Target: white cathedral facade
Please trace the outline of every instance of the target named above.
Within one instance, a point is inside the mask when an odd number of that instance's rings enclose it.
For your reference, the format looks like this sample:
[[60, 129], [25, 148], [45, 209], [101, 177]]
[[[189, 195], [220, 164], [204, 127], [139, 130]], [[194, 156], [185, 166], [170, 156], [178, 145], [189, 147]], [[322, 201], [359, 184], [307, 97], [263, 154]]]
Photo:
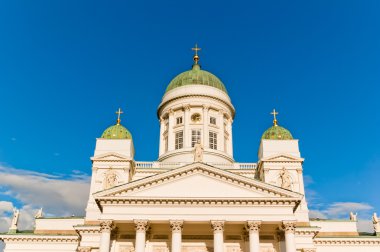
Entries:
[[85, 216], [81, 218], [44, 218], [41, 211], [35, 221], [35, 229], [29, 232], [18, 232], [17, 225], [19, 212], [15, 211], [12, 225], [8, 233], [0, 235], [6, 246], [4, 252], [46, 252], [51, 251], [74, 252], [182, 252], [297, 252], [321, 252], [380, 251], [380, 225], [377, 216], [373, 216], [373, 234], [358, 233], [355, 214], [349, 220], [310, 220], [303, 179], [303, 161], [298, 144], [289, 131], [278, 125], [275, 110], [273, 125], [264, 132], [258, 150], [258, 161], [254, 163], [240, 163], [235, 161], [233, 155], [233, 124], [235, 109], [223, 83], [214, 75], [200, 68], [196, 47], [192, 69], [181, 73], [170, 82], [157, 111], [160, 122], [160, 139], [158, 160], [151, 162], [143, 162], [134, 160], [134, 147], [131, 133], [121, 124], [120, 113], [116, 124], [108, 128], [97, 141], [92, 162], [92, 177], [89, 197]]

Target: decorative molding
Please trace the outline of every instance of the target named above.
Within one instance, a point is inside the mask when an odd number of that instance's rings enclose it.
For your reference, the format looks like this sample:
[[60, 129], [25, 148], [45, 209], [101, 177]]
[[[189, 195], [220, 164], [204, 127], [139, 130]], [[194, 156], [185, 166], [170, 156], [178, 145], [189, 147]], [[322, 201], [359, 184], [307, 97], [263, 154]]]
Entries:
[[181, 232], [183, 228], [183, 220], [170, 220], [170, 225], [172, 232]]
[[245, 227], [248, 232], [259, 232], [261, 227], [261, 221], [248, 221]]
[[224, 230], [224, 221], [211, 221], [211, 225], [214, 232], [214, 233], [223, 232]]
[[2, 235], [0, 236], [0, 240], [2, 240], [6, 243], [10, 242], [27, 243], [42, 243], [40, 242], [47, 243], [78, 243], [79, 241], [79, 237], [77, 236], [61, 236], [63, 235], [55, 236], [43, 236], [31, 234], [32, 235], [22, 235], [19, 234], [15, 235]]
[[296, 221], [283, 221], [282, 227], [286, 234], [287, 233], [293, 233], [294, 235], [296, 226]]
[[338, 246], [357, 245], [380, 245], [380, 238], [373, 237], [369, 238], [354, 237], [352, 238], [318, 238], [314, 239], [314, 244], [317, 245], [333, 245]]
[[296, 207], [298, 204], [292, 198], [284, 199], [276, 199], [254, 198], [249, 199], [245, 198], [239, 199], [235, 198], [215, 199], [200, 199], [178, 198], [170, 198], [172, 199], [164, 198], [105, 198], [95, 199], [101, 205], [159, 205], [190, 205], [194, 206], [201, 205], [227, 205], [231, 206], [242, 205], [258, 206], [281, 205]]
[[100, 223], [100, 230], [102, 233], [107, 232], [111, 232], [113, 228], [114, 230], [114, 225], [112, 220], [102, 220]]
[[148, 230], [149, 226], [148, 220], [134, 220], [135, 228], [136, 232], [146, 232]]

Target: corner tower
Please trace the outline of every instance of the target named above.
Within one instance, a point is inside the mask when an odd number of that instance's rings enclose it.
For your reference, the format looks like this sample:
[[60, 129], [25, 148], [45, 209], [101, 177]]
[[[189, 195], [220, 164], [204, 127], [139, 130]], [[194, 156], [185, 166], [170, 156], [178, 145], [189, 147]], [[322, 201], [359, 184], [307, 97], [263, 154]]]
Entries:
[[235, 111], [230, 98], [224, 85], [220, 79], [211, 73], [200, 69], [198, 51], [201, 49], [196, 46], [192, 50], [196, 51], [193, 58], [194, 62], [191, 69], [176, 76], [169, 84], [158, 108], [157, 114], [160, 121], [160, 132], [159, 161], [164, 162], [194, 162], [193, 154], [194, 146], [199, 140], [204, 149], [203, 156], [203, 162], [210, 163], [233, 163], [232, 127]]

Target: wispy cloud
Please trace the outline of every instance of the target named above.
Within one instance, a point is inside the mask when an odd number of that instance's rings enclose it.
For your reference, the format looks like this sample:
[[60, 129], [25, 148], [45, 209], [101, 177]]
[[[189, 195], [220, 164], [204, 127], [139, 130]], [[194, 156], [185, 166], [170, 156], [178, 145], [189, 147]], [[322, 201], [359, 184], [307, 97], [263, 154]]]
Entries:
[[54, 175], [24, 170], [12, 168], [0, 165], [0, 194], [6, 195], [15, 199], [13, 203], [8, 201], [0, 201], [0, 217], [0, 229], [4, 228], [4, 226], [9, 227], [13, 204], [16, 203], [21, 206], [20, 217], [20, 229], [28, 229], [33, 227], [33, 217], [35, 213], [40, 207], [44, 207], [44, 211], [47, 215], [58, 216], [69, 216], [74, 215], [79, 216], [84, 215], [84, 211], [87, 201], [89, 193], [90, 177], [84, 173], [76, 172], [68, 176], [58, 175]]

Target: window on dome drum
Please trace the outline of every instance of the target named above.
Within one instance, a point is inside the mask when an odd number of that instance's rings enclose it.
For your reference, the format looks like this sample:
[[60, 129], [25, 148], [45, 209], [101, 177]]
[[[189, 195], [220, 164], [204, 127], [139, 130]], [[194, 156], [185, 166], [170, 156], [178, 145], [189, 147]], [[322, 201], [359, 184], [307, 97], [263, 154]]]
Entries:
[[217, 148], [217, 133], [213, 132], [209, 132], [209, 145], [210, 149], [212, 149], [216, 150]]
[[175, 133], [175, 149], [179, 149], [183, 148], [183, 131], [179, 131]]
[[216, 125], [216, 118], [214, 117], [210, 117], [210, 124]]
[[177, 117], [176, 120], [176, 124], [178, 125], [183, 123], [183, 118], [181, 117]]
[[201, 130], [192, 130], [192, 140], [191, 145], [193, 148], [198, 141], [199, 140], [201, 140]]

